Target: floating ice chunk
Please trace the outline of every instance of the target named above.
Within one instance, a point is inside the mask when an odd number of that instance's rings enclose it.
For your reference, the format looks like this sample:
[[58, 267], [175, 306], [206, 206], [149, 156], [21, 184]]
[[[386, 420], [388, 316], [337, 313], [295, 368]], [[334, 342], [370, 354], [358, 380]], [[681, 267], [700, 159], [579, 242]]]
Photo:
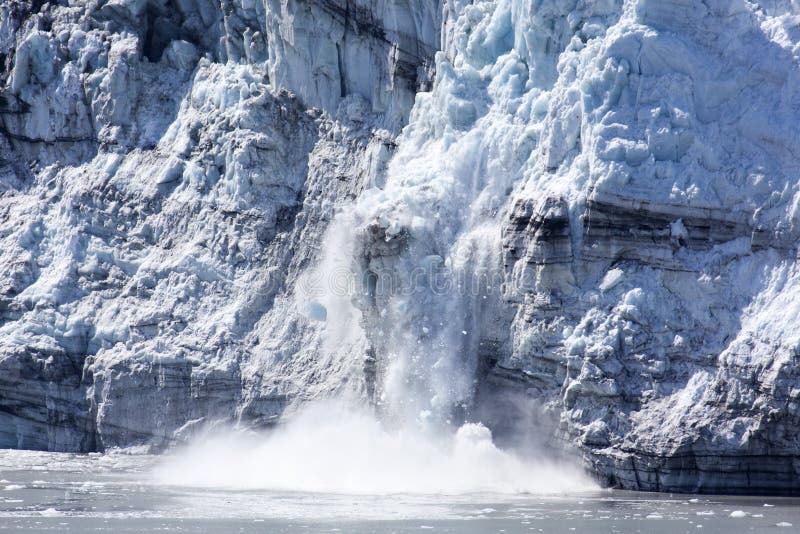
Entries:
[[24, 485], [10, 484], [6, 486], [5, 486], [4, 490], [7, 491], [13, 491], [23, 489], [26, 487]]
[[663, 519], [663, 515], [662, 515], [658, 513], [651, 513], [646, 516], [646, 519]]
[[749, 515], [747, 512], [740, 510], [736, 510], [730, 513], [730, 518], [743, 518], [748, 516]]
[[778, 522], [780, 523], [776, 523], [776, 527], [792, 527], [793, 525], [792, 523], [788, 522]]

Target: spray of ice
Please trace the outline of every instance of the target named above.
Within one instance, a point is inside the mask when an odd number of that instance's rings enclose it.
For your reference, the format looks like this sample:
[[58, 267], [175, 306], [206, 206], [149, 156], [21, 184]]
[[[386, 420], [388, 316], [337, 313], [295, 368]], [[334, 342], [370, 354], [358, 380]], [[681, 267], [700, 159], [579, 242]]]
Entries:
[[541, 120], [547, 109], [547, 91], [556, 73], [552, 58], [541, 55], [522, 29], [536, 26], [514, 1], [480, 2], [468, 6], [456, 1], [445, 13], [445, 50], [436, 55], [436, 85], [431, 93], [419, 95], [381, 188], [369, 189], [335, 218], [326, 237], [321, 262], [297, 285], [296, 304], [309, 320], [322, 324], [325, 351], [357, 355], [372, 352], [377, 360], [375, 414], [331, 404], [317, 405], [300, 412], [278, 430], [249, 443], [241, 439], [211, 439], [185, 453], [161, 472], [162, 481], [182, 484], [361, 493], [402, 492], [544, 492], [579, 489], [591, 486], [580, 474], [542, 460], [524, 461], [494, 446], [489, 428], [470, 418], [479, 345], [492, 333], [492, 321], [500, 307], [500, 229], [514, 189], [526, 181], [537, 158]]
[[226, 435], [208, 438], [166, 460], [156, 473], [156, 480], [162, 484], [198, 487], [354, 494], [460, 494], [481, 492], [492, 493], [555, 493], [592, 488], [578, 472], [543, 462], [525, 462], [493, 445], [489, 430], [481, 424], [466, 424], [452, 435], [432, 436], [412, 427], [390, 431], [372, 414], [341, 403], [323, 403], [310, 406], [285, 426], [268, 435], [255, 435], [232, 431]]

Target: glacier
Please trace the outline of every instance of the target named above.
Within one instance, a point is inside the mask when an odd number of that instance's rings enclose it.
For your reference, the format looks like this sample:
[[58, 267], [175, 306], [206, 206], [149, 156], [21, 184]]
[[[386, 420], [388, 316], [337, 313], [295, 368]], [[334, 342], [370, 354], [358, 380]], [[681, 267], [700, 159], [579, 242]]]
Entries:
[[276, 425], [310, 401], [345, 396], [369, 405], [392, 424], [454, 428], [480, 420], [508, 447], [531, 428], [538, 447], [575, 453], [603, 485], [653, 491], [797, 494], [800, 490], [800, 255], [800, 185], [794, 160], [800, 141], [800, 5], [791, 0], [97, 0], [84, 2], [7, 1], [0, 8], [0, 427], [0, 447], [86, 452], [138, 446], [162, 451], [215, 424]]

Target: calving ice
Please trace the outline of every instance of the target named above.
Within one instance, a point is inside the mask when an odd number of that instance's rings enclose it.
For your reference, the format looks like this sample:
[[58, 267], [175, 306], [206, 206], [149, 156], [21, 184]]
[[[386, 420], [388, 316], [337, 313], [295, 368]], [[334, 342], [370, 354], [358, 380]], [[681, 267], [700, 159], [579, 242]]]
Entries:
[[[165, 450], [229, 426], [275, 430], [249, 444], [245, 436], [188, 450], [193, 458], [215, 458], [227, 469], [188, 481], [169, 469], [165, 480], [289, 490], [384, 492], [534, 491], [556, 461], [584, 470], [603, 486], [652, 491], [795, 495], [800, 489], [797, 391], [799, 366], [797, 112], [800, 108], [798, 6], [787, 0], [385, 0], [281, 0], [235, 1], [117, 0], [62, 4], [15, 0], [0, 6], [0, 251], [0, 447], [56, 451]], [[294, 478], [310, 456], [329, 466], [312, 469], [305, 487]], [[213, 451], [238, 450], [244, 465]], [[586, 481], [575, 474], [564, 489], [582, 488]]]

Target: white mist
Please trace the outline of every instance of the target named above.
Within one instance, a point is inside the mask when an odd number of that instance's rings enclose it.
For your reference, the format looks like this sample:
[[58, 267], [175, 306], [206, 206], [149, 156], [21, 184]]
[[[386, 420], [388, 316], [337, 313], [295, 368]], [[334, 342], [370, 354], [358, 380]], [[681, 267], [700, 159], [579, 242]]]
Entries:
[[526, 462], [492, 444], [491, 432], [481, 424], [465, 424], [454, 433], [436, 436], [414, 428], [387, 429], [371, 414], [341, 403], [317, 403], [309, 406], [285, 425], [272, 432], [259, 435], [234, 431], [204, 438], [188, 448], [167, 457], [154, 474], [158, 484], [212, 488], [348, 494], [412, 494], [523, 493], [549, 494], [586, 490], [595, 487], [580, 472], [544, 461]]

